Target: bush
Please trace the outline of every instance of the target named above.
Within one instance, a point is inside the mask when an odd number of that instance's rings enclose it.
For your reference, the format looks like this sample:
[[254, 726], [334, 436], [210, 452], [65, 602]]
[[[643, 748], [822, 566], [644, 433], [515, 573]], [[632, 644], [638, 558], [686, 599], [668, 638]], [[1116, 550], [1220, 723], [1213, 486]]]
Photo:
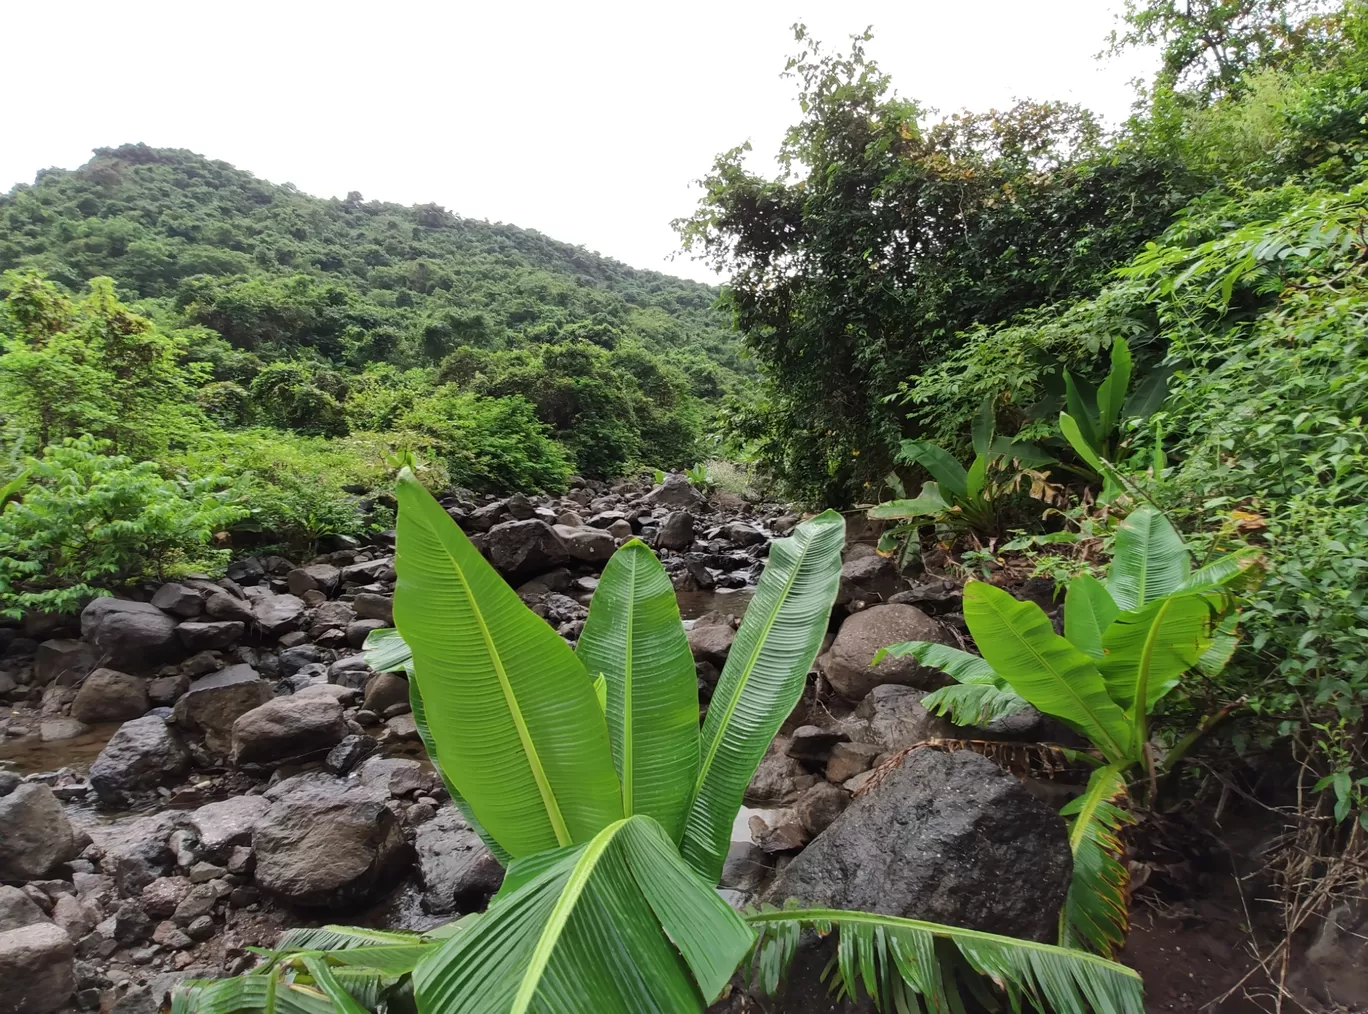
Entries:
[[31, 474], [20, 501], [10, 502], [0, 514], [0, 612], [16, 619], [26, 612], [75, 613], [90, 599], [147, 577], [160, 580], [179, 572], [211, 569], [224, 563], [227, 553], [211, 548], [216, 533], [244, 517], [248, 511], [235, 501], [221, 474], [192, 479], [166, 477], [157, 463], [104, 454], [105, 445], [87, 436], [44, 448], [41, 458], [30, 462]]

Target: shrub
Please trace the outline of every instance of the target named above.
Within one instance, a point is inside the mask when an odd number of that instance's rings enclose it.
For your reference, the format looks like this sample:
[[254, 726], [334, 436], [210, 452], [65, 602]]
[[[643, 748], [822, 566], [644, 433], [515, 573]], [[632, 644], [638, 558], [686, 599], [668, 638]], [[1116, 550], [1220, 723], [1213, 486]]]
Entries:
[[211, 548], [215, 533], [246, 516], [246, 509], [236, 502], [222, 475], [211, 474], [194, 480], [165, 476], [158, 463], [102, 453], [106, 445], [86, 436], [45, 448], [41, 457], [30, 463], [30, 477], [21, 499], [8, 504], [0, 514], [0, 611], [14, 618], [31, 611], [73, 613], [88, 600], [144, 578], [162, 579], [179, 571], [211, 569], [225, 561], [227, 553]]

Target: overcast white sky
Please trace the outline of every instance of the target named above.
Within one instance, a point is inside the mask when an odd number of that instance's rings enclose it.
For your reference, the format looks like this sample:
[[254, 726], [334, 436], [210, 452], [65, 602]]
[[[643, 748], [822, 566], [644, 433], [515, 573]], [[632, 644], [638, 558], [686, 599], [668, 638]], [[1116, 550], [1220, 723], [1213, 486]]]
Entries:
[[133, 142], [190, 149], [322, 197], [358, 190], [367, 198], [412, 203], [435, 201], [462, 215], [517, 223], [639, 266], [707, 279], [703, 266], [669, 256], [678, 246], [669, 220], [690, 213], [698, 196], [692, 185], [718, 152], [749, 139], [767, 159], [797, 112], [794, 82], [779, 79], [786, 56], [795, 50], [790, 24], [804, 19], [817, 37], [836, 47], [869, 24], [876, 33], [868, 51], [890, 73], [899, 92], [945, 111], [1007, 105], [1015, 98], [1063, 98], [1085, 103], [1116, 123], [1129, 110], [1130, 80], [1151, 70], [1147, 53], [1099, 63], [1094, 60], [1120, 3], [1106, 0], [728, 0], [544, 3], [391, 0], [366, 5], [306, 0], [207, 2], [0, 0], [0, 28], [7, 39], [0, 77], [5, 110], [0, 130], [0, 190], [32, 180], [39, 167], [81, 165], [94, 147]]

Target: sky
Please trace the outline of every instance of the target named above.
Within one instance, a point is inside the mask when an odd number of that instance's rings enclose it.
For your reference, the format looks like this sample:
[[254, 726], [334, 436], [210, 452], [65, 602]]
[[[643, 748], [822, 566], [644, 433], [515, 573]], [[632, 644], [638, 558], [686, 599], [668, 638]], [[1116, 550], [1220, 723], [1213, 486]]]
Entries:
[[791, 25], [800, 19], [829, 47], [844, 47], [850, 35], [872, 26], [875, 36], [866, 51], [890, 74], [898, 93], [945, 112], [1002, 107], [1024, 97], [1082, 102], [1116, 124], [1129, 110], [1132, 78], [1150, 75], [1152, 53], [1095, 61], [1120, 4], [1106, 0], [806, 0], [716, 0], [552, 3], [389, 0], [381, 5], [283, 0], [212, 3], [68, 0], [59, 7], [34, 0], [0, 0], [0, 18], [10, 41], [0, 66], [0, 93], [7, 97], [0, 135], [0, 192], [45, 167], [77, 168], [96, 147], [135, 142], [189, 149], [321, 197], [349, 193], [406, 204], [436, 202], [461, 215], [514, 223], [642, 267], [712, 281], [706, 266], [680, 256], [670, 220], [691, 213], [700, 193], [695, 184], [717, 153], [750, 140], [759, 170], [768, 167], [784, 129], [798, 118], [795, 82], [780, 78], [786, 57], [796, 51]]

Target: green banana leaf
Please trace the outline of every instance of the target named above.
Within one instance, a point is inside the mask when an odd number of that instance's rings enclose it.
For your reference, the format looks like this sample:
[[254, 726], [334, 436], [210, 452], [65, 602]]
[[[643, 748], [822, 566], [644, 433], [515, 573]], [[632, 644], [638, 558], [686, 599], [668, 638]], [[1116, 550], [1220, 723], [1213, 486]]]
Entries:
[[941, 670], [960, 683], [971, 684], [1006, 685], [986, 660], [979, 656], [940, 643], [921, 641], [898, 642], [879, 649], [870, 662], [870, 667], [876, 667], [887, 657], [914, 657], [920, 664]]
[[1214, 677], [1220, 673], [1231, 660], [1239, 643], [1238, 625], [1241, 614], [1237, 611], [1224, 617], [1212, 633], [1211, 643], [1207, 650], [1197, 662], [1197, 666], [1205, 676]]
[[485, 830], [514, 858], [587, 840], [621, 814], [620, 788], [613, 767], [605, 718], [596, 701], [590, 676], [565, 642], [518, 598], [407, 468], [398, 480], [399, 512], [396, 541], [395, 624], [413, 654], [413, 683], [420, 693], [437, 763]]
[[1088, 656], [1054, 632], [1052, 623], [1036, 603], [1020, 601], [1000, 589], [980, 581], [969, 581], [964, 590], [964, 611], [967, 624], [983, 657], [1014, 691], [1041, 712], [1057, 717], [1083, 732], [1110, 762], [1129, 760], [1134, 752], [1132, 731], [1121, 709], [1108, 696], [1103, 678]]
[[1095, 395], [1086, 384], [1078, 381], [1066, 370], [1064, 376], [1065, 381], [1067, 414], [1073, 419], [1083, 439], [1094, 454], [1100, 455], [1103, 442], [1103, 434], [1099, 432]]
[[932, 642], [901, 642], [878, 650], [870, 664], [876, 667], [885, 656], [902, 657], [911, 656], [924, 665], [939, 669], [956, 680], [956, 684], [938, 689], [922, 699], [921, 704], [928, 710], [948, 718], [957, 725], [982, 726], [1022, 710], [1027, 704], [992, 668], [983, 658], [946, 645]]
[[940, 515], [949, 509], [950, 505], [941, 493], [938, 484], [934, 482], [928, 482], [923, 485], [920, 497], [890, 501], [876, 506], [867, 513], [870, 518], [878, 520], [897, 520]]
[[1118, 336], [1113, 341], [1111, 348], [1111, 363], [1108, 375], [1097, 390], [1098, 435], [1104, 443], [1115, 434], [1122, 417], [1122, 413], [1132, 373], [1132, 359], [1128, 344], [1124, 338]]
[[1095, 660], [1100, 660], [1104, 655], [1103, 634], [1121, 612], [1103, 584], [1091, 575], [1080, 575], [1069, 582], [1066, 593], [1064, 616], [1065, 638], [1082, 652]]
[[411, 651], [396, 628], [380, 628], [370, 632], [363, 643], [363, 656], [368, 666], [375, 672], [404, 672], [411, 675], [413, 666]]
[[639, 815], [612, 823], [586, 844], [531, 858], [535, 876], [525, 877], [516, 862], [510, 873], [519, 886], [502, 892], [479, 921], [421, 962], [414, 973], [415, 994], [421, 1011], [469, 1014], [525, 1014], [530, 1011], [564, 1014], [673, 1014], [702, 1010], [719, 994], [753, 943], [754, 935], [741, 918], [683, 862], [662, 828], [647, 816]]
[[987, 471], [989, 460], [986, 455], [977, 455], [971, 464], [966, 474], [964, 499], [968, 501], [978, 501], [983, 499], [983, 495], [987, 482]]
[[1142, 734], [1146, 727], [1143, 718], [1157, 702], [1177, 685], [1182, 674], [1194, 666], [1211, 644], [1211, 609], [1204, 597], [1170, 595], [1151, 603], [1142, 610], [1120, 614], [1106, 632], [1102, 641], [1105, 656], [1099, 664], [1109, 695], [1123, 709], [1134, 710], [1133, 722]]
[[[768, 908], [746, 913], [746, 919], [759, 933], [752, 964], [752, 978], [764, 992], [776, 993], [804, 932], [839, 933], [836, 957], [826, 974], [834, 994], [855, 998], [868, 993], [880, 1009], [891, 1012], [920, 1012], [923, 1005], [934, 1014], [956, 1014], [965, 1010], [960, 981], [976, 996], [985, 990], [977, 976], [986, 976], [1005, 994], [1011, 1011], [1031, 1009], [1059, 1014], [1144, 1014], [1142, 981], [1137, 972], [1096, 955], [1047, 944], [946, 925], [872, 913], [826, 909]], [[946, 949], [959, 960], [941, 960]]]
[[711, 884], [719, 879], [730, 842], [730, 833], [745, 790], [767, 748], [801, 696], [806, 677], [828, 627], [830, 611], [838, 589], [845, 525], [841, 514], [830, 510], [797, 526], [792, 536], [771, 543], [768, 563], [734, 641], [710, 704], [702, 730], [700, 762], [681, 848], [685, 860]]
[[1094, 444], [1088, 438], [1087, 431], [1076, 417], [1067, 412], [1062, 412], [1058, 418], [1061, 431], [1072, 448], [1098, 475], [1106, 477], [1110, 467], [1104, 462]]
[[0, 483], [0, 510], [12, 499], [17, 497], [32, 475], [32, 469], [24, 469], [4, 483]]
[[1175, 595], [1212, 591], [1222, 588], [1248, 573], [1262, 558], [1262, 551], [1254, 547], [1246, 547], [1222, 557], [1190, 573], [1174, 591]]
[[1134, 817], [1117, 802], [1126, 800], [1126, 781], [1119, 767], [1110, 765], [1096, 769], [1092, 774], [1084, 794], [1063, 807], [1060, 814], [1071, 819], [1069, 838], [1074, 860], [1072, 880], [1060, 918], [1060, 946], [1086, 947], [1109, 958], [1123, 946], [1128, 923], [1127, 890], [1129, 882], [1128, 870], [1122, 858], [1123, 848], [1118, 833], [1123, 826], [1134, 823]]
[[952, 498], [963, 500], [967, 493], [967, 473], [963, 466], [946, 450], [930, 442], [911, 440], [903, 440], [900, 445], [902, 459], [922, 465]]
[[698, 697], [694, 661], [680, 617], [674, 587], [654, 553], [640, 540], [633, 539], [620, 548], [606, 564], [575, 651], [589, 673], [602, 674], [606, 685], [606, 711], [614, 762], [621, 781], [624, 816], [645, 813], [658, 821], [672, 840], [679, 841], [698, 766]]
[[1189, 576], [1191, 564], [1189, 550], [1162, 512], [1147, 503], [1137, 508], [1118, 526], [1107, 581], [1107, 588], [1118, 607], [1124, 612], [1135, 612], [1157, 599], [1178, 591]]

